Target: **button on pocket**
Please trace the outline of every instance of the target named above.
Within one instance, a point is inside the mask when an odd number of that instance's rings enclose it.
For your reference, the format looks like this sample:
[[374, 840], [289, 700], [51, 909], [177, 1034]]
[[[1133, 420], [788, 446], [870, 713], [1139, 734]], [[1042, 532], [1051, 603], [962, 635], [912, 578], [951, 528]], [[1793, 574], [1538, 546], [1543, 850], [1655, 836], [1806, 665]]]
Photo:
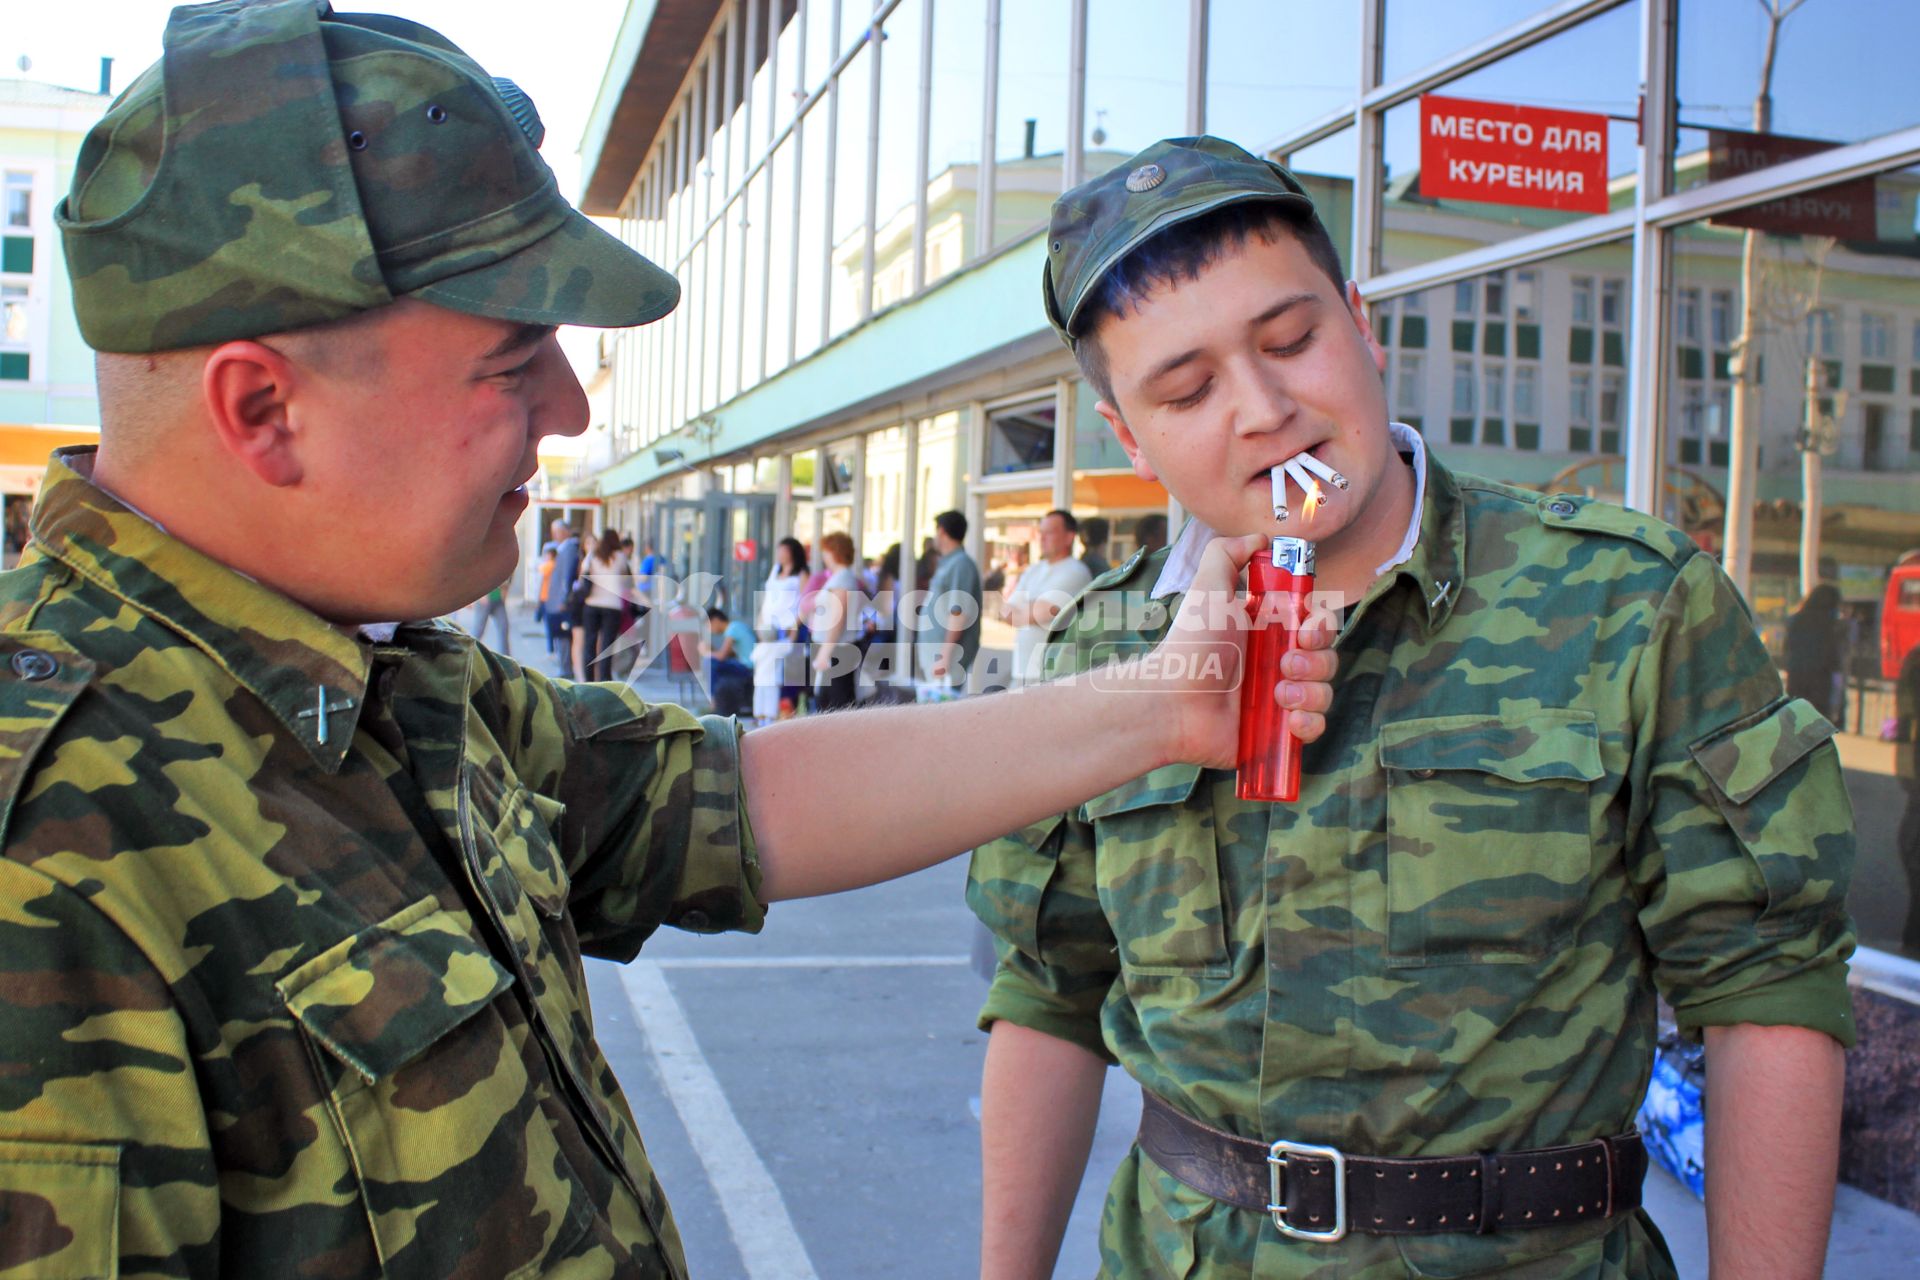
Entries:
[[1198, 971], [1225, 974], [1228, 960], [1224, 904], [1211, 788], [1203, 770], [1193, 765], [1177, 765], [1155, 770], [1088, 802], [1085, 814], [1096, 830], [1098, 893], [1120, 947], [1122, 966], [1130, 975], [1189, 974]]
[[1546, 710], [1513, 717], [1447, 716], [1395, 722], [1382, 729], [1381, 761], [1388, 780], [1388, 950], [1391, 965], [1535, 962], [1570, 937], [1584, 909], [1591, 856], [1591, 784], [1602, 776], [1596, 721], [1588, 711]]

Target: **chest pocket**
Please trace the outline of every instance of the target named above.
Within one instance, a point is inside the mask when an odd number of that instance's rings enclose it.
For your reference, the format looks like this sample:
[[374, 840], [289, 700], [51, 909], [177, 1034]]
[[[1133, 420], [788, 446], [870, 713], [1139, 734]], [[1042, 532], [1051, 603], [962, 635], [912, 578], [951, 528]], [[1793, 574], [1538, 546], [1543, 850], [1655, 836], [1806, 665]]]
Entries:
[[384, 1273], [396, 1280], [419, 1280], [451, 1274], [468, 1265], [475, 1217], [488, 1216], [497, 1230], [489, 1263], [500, 1275], [534, 1269], [579, 1238], [590, 1224], [592, 1208], [544, 1120], [520, 1055], [491, 1004], [514, 980], [474, 936], [470, 919], [426, 899], [303, 964], [275, 985], [305, 1036], [341, 1141], [349, 1153]]
[[1193, 764], [1159, 768], [1088, 802], [1084, 811], [1096, 835], [1098, 894], [1119, 945], [1121, 964], [1127, 975], [1226, 974], [1228, 962], [1224, 902], [1211, 786], [1206, 771]]
[[1602, 776], [1596, 723], [1590, 712], [1548, 709], [1514, 717], [1448, 716], [1401, 721], [1383, 726], [1380, 758], [1387, 778], [1388, 892], [1388, 956], [1390, 965], [1535, 962], [1569, 939], [1584, 909], [1592, 856], [1590, 785]]

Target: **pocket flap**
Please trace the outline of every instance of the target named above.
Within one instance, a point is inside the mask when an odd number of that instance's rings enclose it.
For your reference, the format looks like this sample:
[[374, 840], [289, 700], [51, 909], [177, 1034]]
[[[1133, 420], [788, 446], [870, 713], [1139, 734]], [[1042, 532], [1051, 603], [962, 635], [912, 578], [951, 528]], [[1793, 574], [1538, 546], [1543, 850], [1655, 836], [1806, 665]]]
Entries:
[[1384, 725], [1381, 732], [1382, 767], [1406, 770], [1468, 770], [1522, 783], [1541, 780], [1594, 781], [1603, 776], [1596, 719], [1589, 710], [1545, 709], [1508, 717], [1458, 715], [1396, 721]]
[[1743, 806], [1785, 770], [1835, 735], [1835, 727], [1806, 700], [1796, 698], [1772, 705], [1694, 744], [1689, 750], [1696, 762], [1731, 803]]
[[372, 1084], [393, 1073], [482, 1009], [514, 980], [453, 914], [426, 898], [386, 921], [340, 943], [291, 972], [276, 984], [292, 1016], [334, 1055]]
[[1201, 766], [1193, 764], [1174, 764], [1153, 770], [1090, 800], [1085, 806], [1086, 819], [1091, 821], [1150, 807], [1183, 802], [1190, 797], [1204, 772]]
[[491, 833], [495, 846], [500, 848], [516, 878], [538, 911], [550, 919], [559, 919], [564, 913], [570, 888], [569, 876], [563, 864], [557, 841], [558, 824], [567, 806], [522, 787], [510, 795]]

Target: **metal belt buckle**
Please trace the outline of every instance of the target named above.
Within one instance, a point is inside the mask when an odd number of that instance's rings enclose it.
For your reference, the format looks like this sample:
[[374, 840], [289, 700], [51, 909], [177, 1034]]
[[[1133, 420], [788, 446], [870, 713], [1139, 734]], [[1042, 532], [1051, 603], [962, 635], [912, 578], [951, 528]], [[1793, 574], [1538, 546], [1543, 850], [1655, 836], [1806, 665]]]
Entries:
[[[1270, 1173], [1270, 1202], [1267, 1207], [1277, 1228], [1282, 1234], [1295, 1238], [1318, 1242], [1335, 1242], [1341, 1240], [1348, 1232], [1345, 1186], [1345, 1159], [1343, 1153], [1333, 1147], [1282, 1140], [1271, 1143], [1267, 1160]], [[1283, 1189], [1282, 1182], [1289, 1155], [1315, 1157], [1331, 1161], [1334, 1193], [1334, 1223], [1330, 1230], [1318, 1231], [1296, 1227], [1287, 1221], [1288, 1206], [1281, 1200]]]

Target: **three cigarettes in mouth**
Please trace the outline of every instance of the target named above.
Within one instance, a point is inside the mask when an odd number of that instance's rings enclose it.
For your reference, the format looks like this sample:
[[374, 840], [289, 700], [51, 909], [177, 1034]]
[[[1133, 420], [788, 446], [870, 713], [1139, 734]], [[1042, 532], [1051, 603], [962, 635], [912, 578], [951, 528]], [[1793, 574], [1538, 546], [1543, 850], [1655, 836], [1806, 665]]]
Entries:
[[1325, 500], [1318, 482], [1322, 479], [1340, 491], [1349, 488], [1348, 479], [1310, 453], [1301, 452], [1271, 470], [1272, 496], [1275, 521], [1285, 521], [1289, 513], [1286, 491], [1286, 480], [1290, 477], [1308, 498], [1308, 515], [1316, 502]]

